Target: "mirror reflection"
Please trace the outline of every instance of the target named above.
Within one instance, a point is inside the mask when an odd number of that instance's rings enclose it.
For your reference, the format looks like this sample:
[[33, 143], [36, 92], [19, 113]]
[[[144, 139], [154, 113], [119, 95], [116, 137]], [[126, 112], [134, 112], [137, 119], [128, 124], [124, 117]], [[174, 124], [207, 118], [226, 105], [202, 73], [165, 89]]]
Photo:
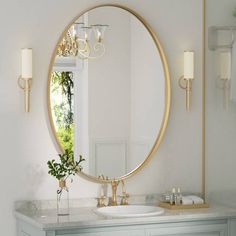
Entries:
[[86, 159], [83, 163], [83, 172], [88, 175], [97, 177], [101, 175], [107, 176], [111, 179], [126, 175], [134, 170], [144, 162], [154, 146], [161, 128], [165, 114], [165, 75], [159, 51], [152, 37], [143, 23], [131, 13], [118, 7], [105, 6], [96, 8], [87, 12], [74, 22], [58, 45], [51, 73], [50, 84], [50, 108], [54, 130], [57, 140], [62, 148], [72, 150], [77, 158], [80, 154]]

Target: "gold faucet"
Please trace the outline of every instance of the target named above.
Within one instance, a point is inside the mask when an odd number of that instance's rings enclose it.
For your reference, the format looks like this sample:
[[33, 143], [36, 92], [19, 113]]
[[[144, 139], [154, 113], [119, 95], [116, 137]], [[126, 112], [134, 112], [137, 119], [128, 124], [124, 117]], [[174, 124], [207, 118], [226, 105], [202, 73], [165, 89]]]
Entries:
[[[119, 180], [114, 179], [109, 181], [111, 181], [111, 185], [112, 195], [113, 196], [109, 197], [108, 205], [106, 200], [107, 198], [104, 193], [103, 184], [101, 187], [100, 197], [96, 198], [97, 200], [97, 207], [112, 206], [116, 206], [118, 205], [117, 200], [117, 188], [120, 182], [121, 182], [122, 186], [121, 185], [122, 191], [122, 195], [118, 197], [121, 197], [120, 205], [128, 205], [128, 201], [129, 195], [126, 191], [124, 182], [123, 180], [119, 181]], [[99, 178], [100, 179], [108, 181], [109, 180], [107, 176], [106, 178], [102, 175], [100, 175]]]
[[117, 204], [117, 186], [118, 186], [120, 181], [114, 179], [114, 180], [111, 181], [112, 195], [112, 196], [110, 204], [112, 206], [116, 206]]

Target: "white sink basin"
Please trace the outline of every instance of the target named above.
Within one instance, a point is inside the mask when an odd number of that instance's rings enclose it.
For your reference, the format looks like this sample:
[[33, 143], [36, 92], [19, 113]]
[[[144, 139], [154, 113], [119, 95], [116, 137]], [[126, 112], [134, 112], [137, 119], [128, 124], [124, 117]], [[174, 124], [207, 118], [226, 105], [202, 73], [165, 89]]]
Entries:
[[152, 206], [138, 205], [126, 205], [124, 206], [112, 206], [99, 208], [95, 210], [95, 214], [96, 213], [103, 216], [117, 217], [121, 218], [128, 217], [138, 217], [155, 216], [164, 213], [164, 209], [159, 207]]

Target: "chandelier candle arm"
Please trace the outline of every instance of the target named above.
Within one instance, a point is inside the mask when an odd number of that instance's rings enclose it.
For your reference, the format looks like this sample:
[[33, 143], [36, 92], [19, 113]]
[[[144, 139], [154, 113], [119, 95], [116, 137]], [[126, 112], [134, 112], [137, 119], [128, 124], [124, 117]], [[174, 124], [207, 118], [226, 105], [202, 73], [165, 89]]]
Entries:
[[94, 31], [95, 37], [98, 43], [102, 43], [101, 42], [104, 38], [105, 32], [107, 28], [108, 26], [109, 28], [109, 25], [95, 24], [96, 25], [91, 25], [91, 27], [92, 27]]
[[[57, 54], [59, 56], [66, 57], [70, 57], [70, 56], [74, 57], [77, 56], [81, 59], [94, 59], [102, 57], [105, 53], [105, 45], [101, 42], [103, 41], [105, 32], [108, 26], [108, 25], [97, 24], [89, 26], [84, 26], [84, 23], [74, 23], [67, 32], [58, 47]], [[94, 31], [94, 35], [96, 42], [92, 45], [90, 45], [92, 40], [90, 41], [92, 31]], [[83, 35], [81, 36], [78, 35], [78, 29], [81, 29], [80, 33]], [[78, 26], [81, 25], [80, 27], [76, 28], [76, 26]]]

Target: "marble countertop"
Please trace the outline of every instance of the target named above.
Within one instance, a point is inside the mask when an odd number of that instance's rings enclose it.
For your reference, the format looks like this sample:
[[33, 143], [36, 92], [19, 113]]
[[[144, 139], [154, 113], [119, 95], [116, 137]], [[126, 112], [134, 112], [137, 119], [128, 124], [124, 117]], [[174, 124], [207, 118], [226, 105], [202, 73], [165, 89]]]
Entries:
[[70, 216], [57, 216], [55, 209], [44, 209], [40, 210], [36, 209], [21, 209], [15, 210], [15, 214], [16, 218], [20, 219], [33, 225], [43, 230], [52, 230], [80, 228], [106, 227], [123, 226], [142, 224], [149, 224], [168, 223], [177, 222], [206, 220], [223, 219], [232, 217], [236, 217], [236, 208], [225, 207], [225, 206], [214, 205], [207, 209], [179, 210], [169, 210], [165, 209], [165, 212], [161, 215], [153, 217], [127, 218], [119, 218], [105, 217], [97, 215], [94, 211], [95, 207], [84, 207], [74, 208], [70, 209]]

